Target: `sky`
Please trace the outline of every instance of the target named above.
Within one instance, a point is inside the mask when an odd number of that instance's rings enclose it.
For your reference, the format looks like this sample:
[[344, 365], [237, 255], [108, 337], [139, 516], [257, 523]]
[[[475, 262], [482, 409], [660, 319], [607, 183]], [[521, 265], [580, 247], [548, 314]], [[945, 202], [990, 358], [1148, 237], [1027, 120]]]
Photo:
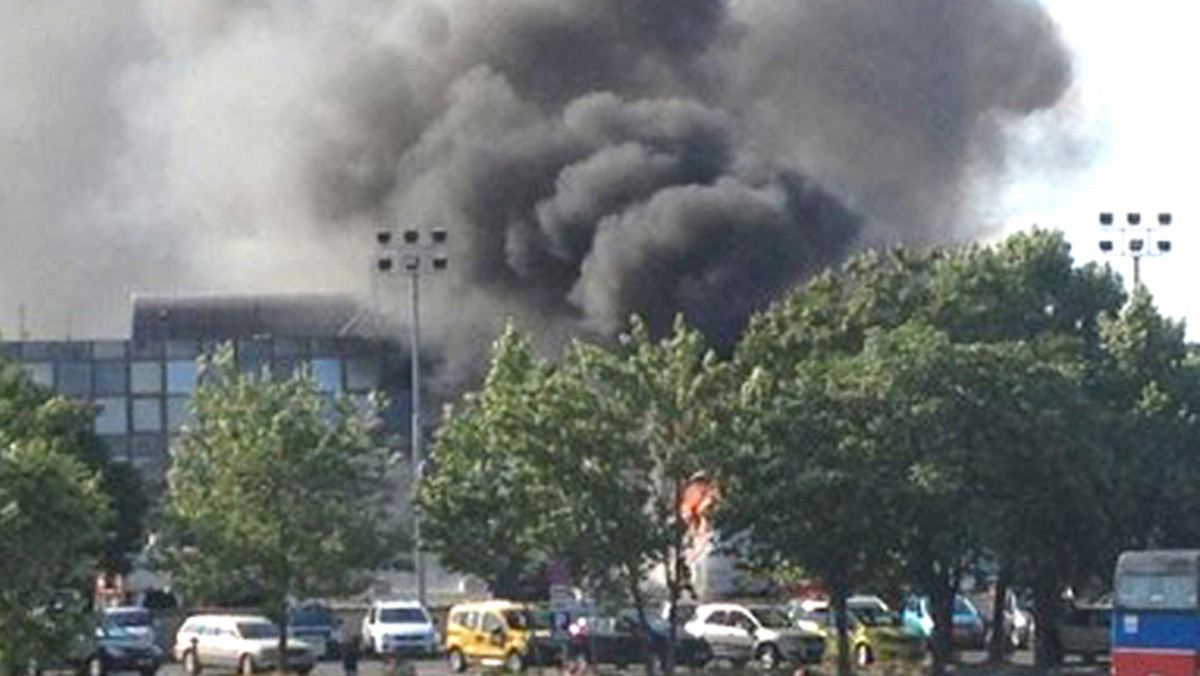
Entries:
[[1187, 320], [1189, 341], [1200, 341], [1200, 297], [1195, 290], [1200, 278], [1200, 238], [1197, 234], [1196, 162], [1200, 155], [1200, 94], [1196, 85], [1200, 48], [1194, 33], [1200, 19], [1200, 4], [1183, 0], [1042, 0], [1058, 23], [1074, 56], [1075, 79], [1071, 90], [1057, 108], [1028, 121], [1019, 132], [1022, 142], [1009, 184], [1000, 188], [1000, 199], [993, 207], [1009, 232], [1036, 224], [1065, 231], [1077, 261], [1109, 261], [1131, 285], [1133, 264], [1129, 256], [1103, 256], [1097, 243], [1104, 237], [1097, 216], [1102, 211], [1114, 212], [1123, 223], [1126, 212], [1142, 212], [1144, 224], [1152, 213], [1171, 212], [1174, 223], [1156, 234], [1170, 238], [1173, 250], [1166, 256], [1141, 259], [1141, 278], [1165, 315]]

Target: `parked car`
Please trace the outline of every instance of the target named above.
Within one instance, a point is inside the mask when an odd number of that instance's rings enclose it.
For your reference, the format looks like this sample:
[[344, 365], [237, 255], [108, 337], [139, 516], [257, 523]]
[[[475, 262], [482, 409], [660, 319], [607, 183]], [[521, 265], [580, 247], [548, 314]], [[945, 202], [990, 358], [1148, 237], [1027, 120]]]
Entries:
[[1009, 590], [1005, 597], [1002, 613], [1004, 628], [1007, 633], [1010, 649], [1026, 649], [1031, 645], [1035, 632], [1035, 624], [1033, 614], [1029, 611], [1022, 607], [1016, 594]]
[[[890, 610], [882, 601], [866, 603], [859, 596], [853, 608], [848, 600], [849, 643], [853, 662], [859, 666], [866, 666], [877, 661], [898, 659], [916, 661], [923, 659], [926, 653], [927, 640], [922, 636], [905, 630], [898, 614]], [[827, 638], [826, 654], [836, 656], [838, 648], [836, 622], [832, 609], [826, 603], [806, 603], [807, 610], [797, 605], [791, 606], [791, 615], [796, 621], [807, 620], [818, 625]]]
[[[176, 659], [182, 662], [186, 673], [194, 676], [209, 666], [236, 668], [239, 674], [250, 674], [260, 671], [281, 669], [278, 646], [280, 636], [278, 626], [262, 616], [241, 615], [204, 614], [188, 617], [177, 632], [173, 652]], [[302, 675], [308, 674], [315, 665], [314, 649], [308, 643], [289, 640], [286, 659], [289, 667]]]
[[518, 673], [530, 664], [554, 664], [560, 661], [563, 647], [552, 638], [549, 614], [522, 603], [500, 600], [482, 602], [460, 604], [452, 607], [447, 617], [445, 636], [445, 650], [451, 672], [462, 673], [470, 664], [482, 664], [488, 666], [501, 666], [511, 673]]
[[361, 635], [364, 646], [367, 650], [379, 654], [396, 654], [430, 656], [436, 655], [440, 647], [440, 638], [434, 622], [427, 610], [420, 602], [413, 600], [380, 600], [372, 603], [362, 622]]
[[106, 608], [101, 611], [101, 620], [102, 624], [114, 625], [123, 628], [130, 636], [147, 638], [152, 643], [157, 643], [157, 637], [153, 626], [150, 612], [146, 608], [135, 606], [121, 606], [117, 607]]
[[[953, 602], [952, 613], [951, 642], [953, 646], [963, 648], [981, 649], [986, 646], [987, 624], [984, 617], [966, 595], [956, 595]], [[930, 598], [922, 596], [909, 596], [902, 605], [900, 613], [902, 626], [911, 633], [921, 635], [931, 640], [933, 634], [934, 624]]]
[[[588, 661], [597, 664], [613, 664], [621, 667], [646, 663], [646, 655], [640, 634], [641, 629], [636, 610], [625, 610], [615, 613], [585, 618]], [[705, 640], [690, 635], [683, 631], [677, 631], [673, 662], [677, 664], [692, 667], [703, 667], [712, 657], [712, 651]], [[645, 645], [660, 664], [665, 662], [668, 653], [669, 629], [667, 622], [656, 617], [647, 615], [648, 631]]]
[[751, 660], [757, 660], [764, 668], [772, 668], [784, 661], [815, 665], [821, 661], [825, 648], [825, 637], [821, 632], [798, 627], [781, 608], [773, 606], [747, 606], [730, 603], [711, 603], [698, 606], [694, 618], [685, 625], [687, 633], [707, 641], [714, 658], [728, 659], [736, 665], [743, 665]]
[[143, 676], [154, 676], [164, 661], [165, 655], [146, 632], [134, 633], [124, 626], [115, 623], [103, 617], [95, 631], [94, 653], [87, 660], [89, 676], [97, 676], [119, 672], [138, 672]]
[[291, 612], [289, 618], [289, 635], [304, 641], [317, 649], [317, 658], [335, 658], [339, 656], [345, 639], [345, 634], [342, 620], [326, 605], [314, 602], [300, 605]]
[[1111, 644], [1112, 606], [1107, 604], [1072, 604], [1063, 613], [1056, 624], [1057, 641], [1061, 652], [1064, 656], [1077, 655], [1086, 663], [1091, 663], [1099, 657], [1109, 655]]

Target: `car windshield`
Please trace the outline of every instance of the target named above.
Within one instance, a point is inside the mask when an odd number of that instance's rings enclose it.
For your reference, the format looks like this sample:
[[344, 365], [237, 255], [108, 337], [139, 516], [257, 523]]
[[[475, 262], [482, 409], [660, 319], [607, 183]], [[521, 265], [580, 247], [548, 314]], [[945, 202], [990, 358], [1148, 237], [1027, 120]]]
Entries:
[[854, 616], [865, 625], [872, 627], [897, 626], [901, 623], [898, 614], [894, 612], [881, 610], [877, 608], [858, 608], [853, 611]]
[[324, 609], [318, 608], [304, 609], [295, 611], [291, 616], [290, 623], [295, 626], [329, 626], [333, 624], [333, 620], [332, 613]]
[[[833, 627], [835, 623], [833, 611], [829, 609], [814, 609], [816, 610], [803, 611], [797, 614], [797, 619], [810, 621], [828, 627]], [[854, 612], [847, 612], [847, 618], [848, 626], [852, 629], [857, 626], [857, 618]]]
[[128, 638], [132, 636], [123, 626], [109, 619], [105, 619], [100, 624], [100, 628], [103, 636], [110, 638]]
[[266, 622], [238, 622], [237, 626], [239, 634], [242, 638], [251, 639], [264, 639], [279, 638], [279, 633], [276, 625]]
[[793, 627], [791, 622], [785, 613], [778, 609], [773, 607], [758, 607], [750, 610], [754, 616], [763, 627], [776, 629]]
[[966, 614], [973, 615], [975, 611], [974, 607], [964, 597], [956, 596], [954, 602], [954, 607], [953, 612], [956, 614]]
[[397, 608], [384, 608], [379, 611], [379, 622], [384, 623], [428, 624], [428, 617], [423, 609], [414, 607], [401, 607]]
[[114, 624], [123, 627], [128, 627], [149, 626], [150, 620], [148, 611], [138, 609], [132, 610], [112, 611], [105, 613], [107, 623]]
[[506, 623], [510, 628], [522, 630], [527, 629], [544, 629], [549, 628], [549, 619], [547, 614], [534, 612], [527, 610], [508, 610], [503, 613], [504, 619]]

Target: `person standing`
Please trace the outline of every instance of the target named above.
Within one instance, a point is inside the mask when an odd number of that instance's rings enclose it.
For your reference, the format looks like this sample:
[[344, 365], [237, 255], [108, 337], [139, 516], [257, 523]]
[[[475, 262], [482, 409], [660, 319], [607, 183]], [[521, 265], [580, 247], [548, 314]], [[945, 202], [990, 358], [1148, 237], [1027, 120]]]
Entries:
[[351, 636], [347, 641], [342, 652], [342, 661], [344, 672], [344, 676], [357, 676], [360, 646], [360, 642], [357, 636]]

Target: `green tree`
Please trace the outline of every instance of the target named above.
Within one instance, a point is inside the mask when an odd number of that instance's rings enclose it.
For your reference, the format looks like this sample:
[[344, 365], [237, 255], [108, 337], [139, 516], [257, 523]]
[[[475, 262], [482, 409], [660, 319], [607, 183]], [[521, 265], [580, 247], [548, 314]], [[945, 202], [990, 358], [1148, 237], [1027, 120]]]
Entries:
[[548, 556], [536, 543], [535, 536], [551, 506], [538, 499], [527, 445], [539, 443], [546, 427], [536, 405], [550, 375], [550, 367], [536, 358], [527, 339], [510, 325], [495, 343], [492, 364], [480, 392], [466, 395], [458, 405], [449, 408], [435, 440], [430, 468], [421, 481], [418, 500], [423, 518], [423, 541], [449, 569], [485, 580], [495, 595], [508, 598], [526, 598], [540, 586], [538, 576]]
[[192, 598], [213, 599], [251, 588], [261, 593], [263, 611], [280, 626], [280, 655], [286, 655], [289, 599], [345, 593], [363, 584], [362, 572], [378, 564], [393, 540], [380, 491], [386, 451], [380, 440], [376, 404], [362, 408], [346, 395], [330, 400], [321, 395], [311, 374], [298, 374], [286, 379], [272, 379], [266, 374], [245, 374], [239, 370], [230, 347], [223, 347], [213, 359], [201, 359], [201, 383], [194, 398], [195, 424], [184, 432], [169, 472], [165, 519], [170, 537], [167, 563]]
[[498, 342], [492, 367], [482, 390], [451, 412], [438, 436], [435, 468], [422, 484], [421, 502], [436, 548], [448, 564], [465, 571], [521, 569], [534, 560], [562, 559], [575, 563], [575, 573], [593, 586], [614, 579], [646, 619], [642, 585], [651, 568], [664, 570], [672, 607], [690, 581], [685, 559], [686, 526], [677, 509], [686, 484], [704, 468], [704, 460], [717, 446], [721, 370], [699, 334], [678, 321], [671, 336], [653, 341], [638, 320], [614, 349], [575, 342], [557, 367], [534, 357], [526, 339], [510, 327]]
[[[1021, 476], [1019, 472], [998, 470], [1013, 456], [1011, 445], [1037, 437], [1036, 425], [1054, 423], [1052, 416], [998, 417], [990, 408], [1018, 408], [1027, 391], [1047, 384], [1002, 378], [1010, 367], [1022, 375], [1021, 360], [1050, 359], [1055, 374], [1082, 360], [1087, 365], [1073, 382], [1081, 389], [1101, 366], [1100, 326], [1124, 299], [1116, 277], [1094, 266], [1075, 267], [1061, 234], [1036, 231], [1016, 235], [997, 245], [913, 253], [900, 250], [865, 253], [816, 278], [754, 319], [736, 354], [738, 370], [744, 377], [784, 384], [785, 399], [824, 385], [823, 397], [838, 392], [837, 383], [852, 376], [824, 362], [872, 357], [884, 380], [860, 386], [867, 390], [887, 385], [885, 402], [874, 410], [860, 402], [845, 406], [824, 402], [842, 421], [821, 420], [813, 437], [835, 449], [837, 444], [902, 465], [894, 474], [900, 490], [894, 514], [901, 534], [895, 559], [905, 564], [916, 582], [932, 595], [943, 627], [947, 626], [954, 590], [962, 570], [980, 556], [1011, 560], [1018, 555], [1003, 550], [1015, 541], [996, 536], [1004, 529], [989, 524], [1004, 507], [1000, 496], [1011, 496], [1020, 485], [991, 485]], [[1050, 581], [1023, 579], [1024, 584], [1062, 585], [1062, 576], [1042, 568], [1024, 570], [1027, 575], [1050, 575]], [[944, 634], [935, 643], [935, 665], [940, 669], [949, 653]], [[1091, 514], [1104, 506], [1082, 501], [1064, 512]], [[815, 467], [844, 468], [844, 457], [814, 459]], [[1087, 502], [1097, 494], [1088, 487], [1060, 494]], [[765, 420], [773, 401], [767, 398], [750, 417]], [[1059, 547], [1081, 559], [1095, 548]], [[815, 452], [796, 448], [790, 452], [793, 462]], [[1088, 445], [1073, 447], [1085, 467]], [[811, 439], [793, 433], [793, 448]], [[1007, 389], [988, 390], [987, 382], [1006, 383]], [[816, 385], [800, 385], [796, 379], [815, 379]], [[1056, 472], [1066, 471], [1062, 463], [1050, 463]], [[897, 540], [879, 539], [876, 549]], [[874, 416], [870, 425], [854, 416]], [[875, 560], [893, 558], [877, 550]], [[808, 425], [803, 416], [789, 424]], [[873, 356], [866, 349], [875, 340]]]
[[86, 589], [100, 550], [106, 507], [97, 476], [75, 459], [56, 448], [60, 440], [40, 438], [18, 440], [0, 440], [0, 561], [4, 561], [4, 583], [0, 588], [0, 670], [11, 676], [22, 673], [31, 664], [46, 664], [52, 656], [67, 655], [70, 642], [85, 631], [86, 609], [81, 596], [69, 593]]
[[[679, 508], [688, 483], [706, 476], [712, 462], [732, 449], [731, 437], [723, 432], [727, 425], [728, 368], [720, 364], [700, 334], [677, 316], [672, 332], [658, 341], [651, 337], [646, 327], [637, 317], [612, 350], [576, 341], [570, 349], [546, 397], [553, 430], [552, 443], [542, 446], [535, 466], [543, 469], [543, 483], [556, 486], [560, 496], [561, 514], [555, 521], [554, 541], [566, 543], [568, 551], [594, 563], [598, 573], [615, 572], [640, 616], [644, 640], [648, 626], [642, 585], [651, 570], [661, 570], [666, 585], [671, 647], [675, 642], [675, 605], [692, 583], [687, 557], [688, 526]], [[666, 673], [673, 672], [673, 650], [667, 650]]]
[[829, 590], [837, 628], [838, 672], [845, 675], [851, 670], [846, 599], [857, 588], [875, 578], [897, 549], [898, 527], [893, 517], [897, 508], [899, 463], [880, 428], [890, 429], [889, 419], [896, 414], [887, 380], [893, 373], [857, 356], [833, 355], [802, 360], [791, 373], [773, 373], [757, 367], [741, 391], [734, 433], [740, 449], [722, 462], [721, 483], [724, 488], [719, 521], [721, 531], [745, 534], [752, 559], [771, 567], [798, 567], [821, 578]]
[[71, 455], [100, 476], [102, 492], [107, 496], [110, 508], [106, 522], [103, 553], [99, 565], [104, 572], [123, 573], [128, 571], [127, 554], [141, 547], [149, 503], [136, 469], [129, 463], [112, 459], [104, 442], [94, 431], [95, 410], [93, 405], [55, 396], [51, 391], [32, 382], [18, 365], [0, 359], [0, 438], [54, 438], [56, 449]]

